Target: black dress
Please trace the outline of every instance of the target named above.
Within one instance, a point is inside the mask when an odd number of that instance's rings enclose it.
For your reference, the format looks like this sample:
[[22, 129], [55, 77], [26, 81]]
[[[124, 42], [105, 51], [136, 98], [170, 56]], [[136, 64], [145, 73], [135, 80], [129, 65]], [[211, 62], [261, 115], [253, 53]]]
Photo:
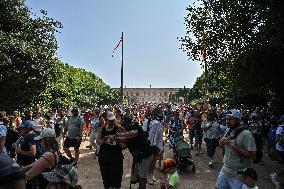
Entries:
[[[111, 187], [116, 188], [120, 188], [121, 186], [123, 170], [123, 157], [122, 150], [119, 144], [111, 145], [112, 144], [107, 142], [102, 144], [101, 144], [98, 156], [98, 160], [103, 181], [104, 187], [105, 189], [109, 189]], [[101, 136], [103, 138], [106, 136], [115, 135], [118, 131], [118, 127], [114, 126], [113, 130], [107, 131], [105, 126], [104, 128], [103, 126]]]

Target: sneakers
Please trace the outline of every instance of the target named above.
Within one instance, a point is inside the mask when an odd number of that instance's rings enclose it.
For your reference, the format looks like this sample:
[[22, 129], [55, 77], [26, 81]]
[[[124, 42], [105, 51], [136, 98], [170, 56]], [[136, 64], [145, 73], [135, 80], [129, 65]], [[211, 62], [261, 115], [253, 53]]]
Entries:
[[209, 162], [209, 167], [211, 167], [212, 168], [214, 163], [213, 162], [211, 159]]
[[154, 183], [154, 182], [151, 176], [148, 176], [147, 179], [147, 183], [151, 185], [155, 184]]

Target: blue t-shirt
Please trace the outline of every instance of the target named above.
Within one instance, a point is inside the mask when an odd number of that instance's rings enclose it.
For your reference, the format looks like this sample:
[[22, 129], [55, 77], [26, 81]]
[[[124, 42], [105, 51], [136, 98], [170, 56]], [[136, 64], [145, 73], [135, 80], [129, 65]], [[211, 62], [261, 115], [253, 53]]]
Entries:
[[[20, 138], [19, 141], [20, 146], [22, 150], [26, 151], [30, 151], [31, 147], [31, 146], [36, 145], [36, 143], [34, 139], [36, 136], [37, 135], [33, 132], [28, 135]], [[35, 157], [27, 156], [21, 154], [17, 154], [17, 163], [18, 163], [23, 166], [25, 166], [29, 165], [35, 161]]]
[[81, 131], [80, 127], [84, 124], [84, 120], [82, 116], [79, 116], [75, 117], [73, 116], [69, 118], [67, 122], [68, 130], [68, 138], [72, 139], [76, 139], [80, 138], [82, 134]]

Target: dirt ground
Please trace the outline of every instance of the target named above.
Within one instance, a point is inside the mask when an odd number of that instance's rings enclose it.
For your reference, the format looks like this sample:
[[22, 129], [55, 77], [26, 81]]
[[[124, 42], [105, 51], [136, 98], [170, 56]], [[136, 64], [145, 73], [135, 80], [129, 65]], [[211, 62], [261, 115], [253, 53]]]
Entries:
[[[192, 156], [196, 166], [196, 174], [192, 173], [190, 168], [184, 172], [180, 173], [181, 179], [181, 183], [178, 189], [210, 189], [215, 187], [215, 182], [219, 172], [222, 166], [222, 159], [221, 150], [218, 148], [214, 158], [217, 162], [213, 168], [209, 168], [208, 163], [208, 159], [206, 155], [206, 147], [203, 143], [202, 148], [203, 154], [196, 156], [192, 150]], [[86, 139], [82, 141], [81, 149], [81, 153], [78, 165], [79, 183], [84, 189], [103, 189], [103, 186], [98, 163], [97, 159], [93, 159], [94, 152], [93, 148], [92, 150], [86, 149], [86, 146], [90, 144]], [[257, 184], [260, 189], [270, 189], [274, 188], [273, 184], [271, 183], [269, 174], [275, 171], [280, 169], [280, 164], [274, 163], [267, 157], [266, 153], [264, 153], [263, 161], [265, 162], [263, 166], [252, 164], [252, 167], [257, 171], [258, 175], [258, 180]], [[129, 188], [130, 175], [132, 162], [132, 156], [126, 149], [124, 152], [124, 171], [122, 185], [122, 189]], [[160, 189], [160, 183], [159, 181], [162, 175], [158, 170], [155, 173], [155, 177], [159, 180], [153, 185], [147, 185], [147, 189]], [[165, 145], [164, 159], [173, 157], [172, 153], [168, 149], [169, 146]], [[185, 138], [188, 138], [188, 134], [184, 134]], [[131, 187], [136, 189], [136, 186]]]

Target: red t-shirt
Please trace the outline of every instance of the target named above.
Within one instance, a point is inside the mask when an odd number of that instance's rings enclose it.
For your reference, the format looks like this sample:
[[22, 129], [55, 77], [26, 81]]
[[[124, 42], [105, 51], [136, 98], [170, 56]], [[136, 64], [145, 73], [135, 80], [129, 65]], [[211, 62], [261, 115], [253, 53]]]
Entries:
[[194, 122], [198, 119], [194, 116], [190, 116], [188, 120], [187, 127], [188, 125], [188, 129], [194, 129]]

